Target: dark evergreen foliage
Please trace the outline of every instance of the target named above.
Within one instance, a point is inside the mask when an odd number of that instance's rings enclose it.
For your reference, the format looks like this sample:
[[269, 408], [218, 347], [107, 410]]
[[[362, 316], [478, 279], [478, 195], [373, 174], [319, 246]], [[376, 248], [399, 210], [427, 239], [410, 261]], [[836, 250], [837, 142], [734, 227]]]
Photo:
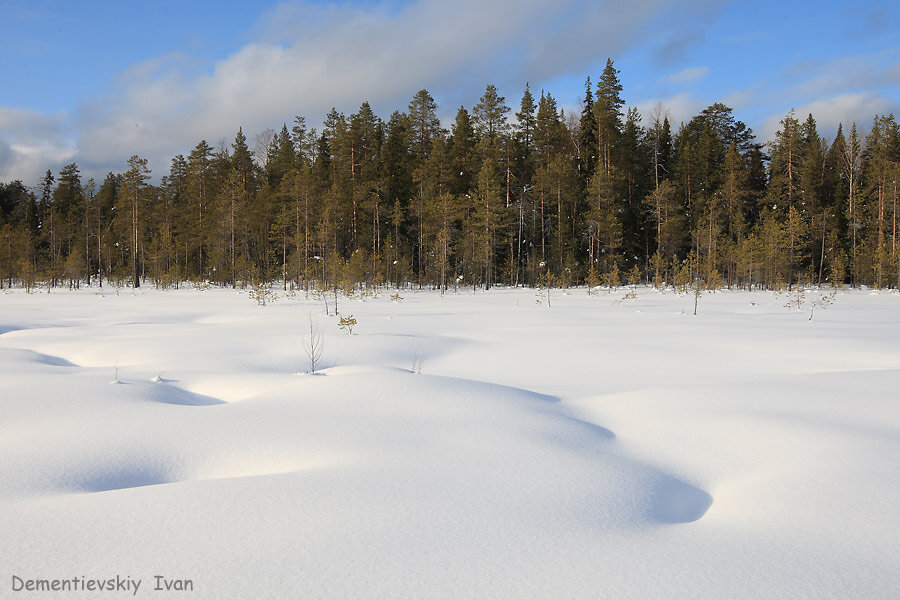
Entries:
[[252, 152], [240, 127], [232, 143], [214, 148], [202, 140], [186, 156], [177, 155], [158, 185], [150, 185], [147, 160], [133, 155], [122, 174], [109, 173], [100, 184], [82, 180], [78, 164], [67, 164], [56, 174], [48, 171], [34, 190], [17, 181], [0, 184], [0, 286], [66, 285], [149, 282], [162, 288], [193, 281], [235, 286], [274, 280], [302, 289], [417, 284], [447, 289], [452, 286], [618, 284], [625, 276], [659, 284], [774, 288], [799, 284], [900, 285], [898, 180], [900, 176], [900, 129], [893, 115], [877, 116], [869, 134], [840, 128], [831, 144], [821, 137], [814, 116], [786, 115], [773, 142], [764, 148], [723, 103], [713, 104], [674, 131], [661, 107], [648, 118], [625, 106], [617, 70], [610, 59], [593, 89], [588, 77], [580, 119], [566, 119], [553, 96], [544, 90], [536, 103], [528, 83], [513, 119], [505, 100], [491, 84], [471, 111], [461, 106], [449, 130], [442, 129], [433, 97], [424, 89], [415, 94], [406, 113], [396, 112], [384, 123], [366, 101], [349, 117], [332, 108], [319, 133], [300, 116], [260, 139]]

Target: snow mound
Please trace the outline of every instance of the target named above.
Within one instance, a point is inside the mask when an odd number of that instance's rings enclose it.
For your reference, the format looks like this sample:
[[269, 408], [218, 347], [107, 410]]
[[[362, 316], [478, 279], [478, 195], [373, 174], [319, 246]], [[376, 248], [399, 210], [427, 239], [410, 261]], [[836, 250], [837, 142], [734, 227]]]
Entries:
[[712, 504], [713, 500], [708, 493], [685, 482], [665, 475], [654, 486], [652, 494], [652, 502], [651, 511], [653, 519], [663, 523], [688, 523], [700, 520]]

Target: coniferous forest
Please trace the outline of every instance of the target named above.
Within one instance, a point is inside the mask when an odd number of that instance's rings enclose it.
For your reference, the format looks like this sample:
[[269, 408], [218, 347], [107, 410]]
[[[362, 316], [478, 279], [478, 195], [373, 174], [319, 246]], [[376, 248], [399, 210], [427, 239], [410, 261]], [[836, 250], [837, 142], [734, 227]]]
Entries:
[[286, 287], [345, 289], [386, 285], [437, 287], [511, 285], [614, 285], [645, 282], [658, 285], [753, 288], [824, 284], [883, 287], [900, 286], [897, 180], [900, 176], [900, 130], [894, 116], [876, 116], [870, 132], [839, 128], [833, 141], [820, 137], [814, 116], [786, 114], [772, 143], [763, 146], [723, 103], [713, 104], [685, 123], [670, 123], [664, 113], [643, 115], [625, 105], [617, 70], [611, 60], [596, 82], [587, 79], [581, 114], [565, 114], [549, 92], [534, 93], [526, 83], [522, 99], [513, 105], [490, 84], [473, 108], [460, 107], [452, 123], [439, 122], [436, 103], [426, 89], [415, 93], [406, 113], [394, 112], [385, 122], [365, 102], [349, 117], [332, 109], [319, 131], [298, 116], [253, 150], [239, 127], [232, 143], [211, 147], [205, 140], [174, 160], [155, 186], [146, 159], [132, 155], [123, 172], [84, 181], [75, 162], [46, 175], [36, 189], [17, 181], [0, 185], [0, 286], [149, 285], [174, 288], [188, 281], [234, 286], [278, 281]]

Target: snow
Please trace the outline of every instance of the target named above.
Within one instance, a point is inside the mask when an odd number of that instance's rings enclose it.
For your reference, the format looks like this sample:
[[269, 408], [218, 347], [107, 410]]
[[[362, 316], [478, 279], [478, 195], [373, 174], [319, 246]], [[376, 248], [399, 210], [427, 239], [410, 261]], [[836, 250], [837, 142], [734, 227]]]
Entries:
[[[408, 290], [339, 301], [340, 312], [359, 321], [349, 336], [318, 299], [283, 294], [266, 307], [233, 290], [121, 291], [91, 289], [32, 294], [19, 290], [0, 292], [0, 596], [9, 592], [12, 578], [128, 577], [144, 580], [137, 596], [168, 595], [153, 591], [153, 575], [193, 580], [193, 591], [167, 593], [198, 598], [741, 598], [893, 599], [900, 588], [900, 400], [900, 294], [842, 291], [809, 321], [811, 304], [827, 291], [808, 290], [799, 310], [784, 294], [721, 291], [704, 294], [693, 317], [694, 296], [640, 287], [636, 299], [625, 299], [628, 288], [589, 295], [584, 288], [543, 293], [522, 288], [445, 294]], [[322, 368], [312, 377], [301, 345], [311, 317], [326, 332]], [[47, 592], [21, 592], [12, 597], [48, 597]]]

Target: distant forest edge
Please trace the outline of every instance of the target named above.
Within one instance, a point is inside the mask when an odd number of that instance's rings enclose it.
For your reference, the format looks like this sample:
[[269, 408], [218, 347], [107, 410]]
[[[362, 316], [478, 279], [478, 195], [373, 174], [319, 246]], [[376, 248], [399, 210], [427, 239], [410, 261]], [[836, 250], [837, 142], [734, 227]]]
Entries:
[[871, 131], [863, 137], [854, 124], [829, 143], [819, 135], [814, 117], [784, 116], [774, 140], [764, 147], [725, 104], [714, 104], [673, 131], [664, 111], [643, 117], [633, 108], [625, 109], [618, 73], [610, 59], [595, 87], [588, 77], [581, 115], [564, 114], [548, 92], [536, 99], [527, 85], [516, 113], [491, 84], [471, 111], [461, 107], [448, 131], [440, 126], [435, 101], [425, 89], [415, 94], [406, 113], [394, 112], [386, 122], [375, 115], [367, 101], [350, 117], [331, 109], [320, 132], [307, 128], [303, 116], [280, 128], [254, 157], [240, 128], [232, 144], [213, 149], [203, 140], [186, 156], [177, 155], [159, 185], [152, 185], [146, 159], [132, 155], [124, 173], [82, 181], [77, 164], [65, 165], [55, 178], [50, 170], [33, 191], [17, 181], [0, 185], [0, 286], [77, 286], [112, 281], [119, 285], [176, 287], [187, 281], [235, 286], [280, 281], [286, 286], [325, 289], [418, 285], [434, 287], [512, 285], [619, 285], [622, 281], [710, 287], [775, 288], [796, 284], [900, 287], [900, 250], [897, 239], [900, 132], [894, 116], [876, 116]]

